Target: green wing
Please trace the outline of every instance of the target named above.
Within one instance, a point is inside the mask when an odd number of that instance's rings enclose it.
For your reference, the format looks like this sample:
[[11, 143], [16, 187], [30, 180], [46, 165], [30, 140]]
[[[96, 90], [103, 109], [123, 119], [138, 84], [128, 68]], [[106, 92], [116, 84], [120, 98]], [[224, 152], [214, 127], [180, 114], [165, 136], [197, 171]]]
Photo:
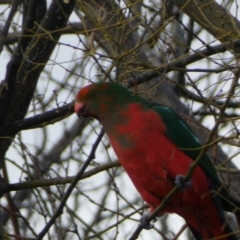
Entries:
[[[176, 113], [172, 110], [165, 106], [158, 104], [153, 103], [148, 106], [155, 111], [160, 115], [164, 122], [167, 128], [167, 137], [187, 155], [194, 161], [199, 155], [201, 151], [202, 146], [186, 122]], [[208, 155], [205, 154], [199, 164], [199, 165], [208, 176], [219, 186], [220, 184], [216, 171]]]
[[[187, 155], [194, 161], [199, 155], [201, 151], [202, 146], [186, 122], [176, 113], [170, 109], [165, 106], [158, 104], [153, 103], [148, 105], [148, 106], [159, 114], [163, 120], [167, 128], [167, 137], [181, 149]], [[204, 153], [204, 155], [200, 161], [199, 165], [203, 170], [208, 177], [217, 188], [223, 186], [218, 178], [217, 173], [208, 155]], [[224, 210], [231, 212], [236, 210], [235, 207], [236, 206], [240, 207], [240, 203], [232, 198], [229, 194], [225, 188], [220, 188], [220, 194], [225, 197], [221, 199], [222, 205]], [[240, 222], [240, 211], [235, 212], [236, 216]], [[215, 199], [215, 200], [219, 207], [219, 202]]]

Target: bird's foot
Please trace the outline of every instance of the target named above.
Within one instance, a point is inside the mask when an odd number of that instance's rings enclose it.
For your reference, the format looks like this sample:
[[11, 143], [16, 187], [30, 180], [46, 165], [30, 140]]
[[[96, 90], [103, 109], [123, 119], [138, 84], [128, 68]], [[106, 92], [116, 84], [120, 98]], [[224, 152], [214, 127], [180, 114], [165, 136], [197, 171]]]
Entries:
[[145, 213], [146, 214], [143, 214], [140, 220], [140, 226], [143, 228], [148, 230], [153, 228], [154, 226], [155, 225], [150, 222], [156, 222], [157, 220], [156, 218], [151, 221], [149, 221], [149, 214]]
[[177, 175], [175, 179], [175, 183], [179, 188], [181, 191], [187, 190], [186, 189], [187, 187], [191, 187], [192, 185], [191, 180], [190, 180], [186, 182], [185, 183], [184, 178], [185, 176], [183, 175]]

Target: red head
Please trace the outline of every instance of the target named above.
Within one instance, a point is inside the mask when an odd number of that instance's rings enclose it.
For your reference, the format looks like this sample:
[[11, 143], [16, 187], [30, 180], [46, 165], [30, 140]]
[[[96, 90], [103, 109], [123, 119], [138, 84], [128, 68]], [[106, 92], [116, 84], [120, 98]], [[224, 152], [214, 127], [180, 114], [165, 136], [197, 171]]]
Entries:
[[93, 117], [99, 120], [105, 118], [110, 117], [128, 104], [132, 102], [141, 102], [144, 100], [139, 97], [135, 95], [122, 86], [116, 83], [107, 83], [95, 83], [87, 86], [81, 89], [77, 94], [74, 109], [76, 113], [79, 117]]

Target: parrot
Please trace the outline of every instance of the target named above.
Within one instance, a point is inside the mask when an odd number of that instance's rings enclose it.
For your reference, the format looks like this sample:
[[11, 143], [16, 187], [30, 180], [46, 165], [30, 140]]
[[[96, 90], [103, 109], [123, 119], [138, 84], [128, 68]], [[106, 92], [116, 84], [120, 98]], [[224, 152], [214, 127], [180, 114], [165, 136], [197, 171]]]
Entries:
[[181, 177], [186, 175], [191, 165], [196, 159], [200, 153], [202, 146], [188, 124], [174, 111], [168, 107], [157, 103], [152, 103], [132, 92], [120, 84], [113, 82], [97, 82], [84, 87], [77, 93], [74, 106], [74, 110], [79, 118], [86, 118], [91, 117], [98, 120], [102, 126], [119, 161], [143, 199], [149, 207], [151, 212], [156, 209], [167, 195], [175, 186], [179, 184], [179, 189], [159, 215], [160, 216], [165, 213], [174, 213], [180, 216], [185, 220], [193, 235], [197, 240], [204, 239], [213, 239], [236, 240], [238, 239], [227, 222], [223, 211], [234, 212], [239, 220], [239, 202], [231, 197], [227, 190], [222, 186], [210, 157], [205, 153], [202, 157], [198, 165], [194, 170], [190, 180], [186, 183], [181, 185]]

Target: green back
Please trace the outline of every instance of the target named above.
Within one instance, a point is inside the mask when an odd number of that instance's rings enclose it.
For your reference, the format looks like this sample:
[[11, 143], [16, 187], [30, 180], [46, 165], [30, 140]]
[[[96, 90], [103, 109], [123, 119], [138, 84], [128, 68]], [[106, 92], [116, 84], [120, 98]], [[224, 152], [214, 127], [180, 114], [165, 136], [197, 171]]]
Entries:
[[[169, 108], [162, 105], [153, 103], [148, 106], [160, 114], [167, 128], [167, 137], [187, 155], [194, 161], [199, 155], [201, 151], [202, 146], [186, 122], [177, 114]], [[216, 171], [210, 159], [206, 153], [200, 161], [199, 165], [207, 175], [209, 177], [219, 186], [220, 184]]]

